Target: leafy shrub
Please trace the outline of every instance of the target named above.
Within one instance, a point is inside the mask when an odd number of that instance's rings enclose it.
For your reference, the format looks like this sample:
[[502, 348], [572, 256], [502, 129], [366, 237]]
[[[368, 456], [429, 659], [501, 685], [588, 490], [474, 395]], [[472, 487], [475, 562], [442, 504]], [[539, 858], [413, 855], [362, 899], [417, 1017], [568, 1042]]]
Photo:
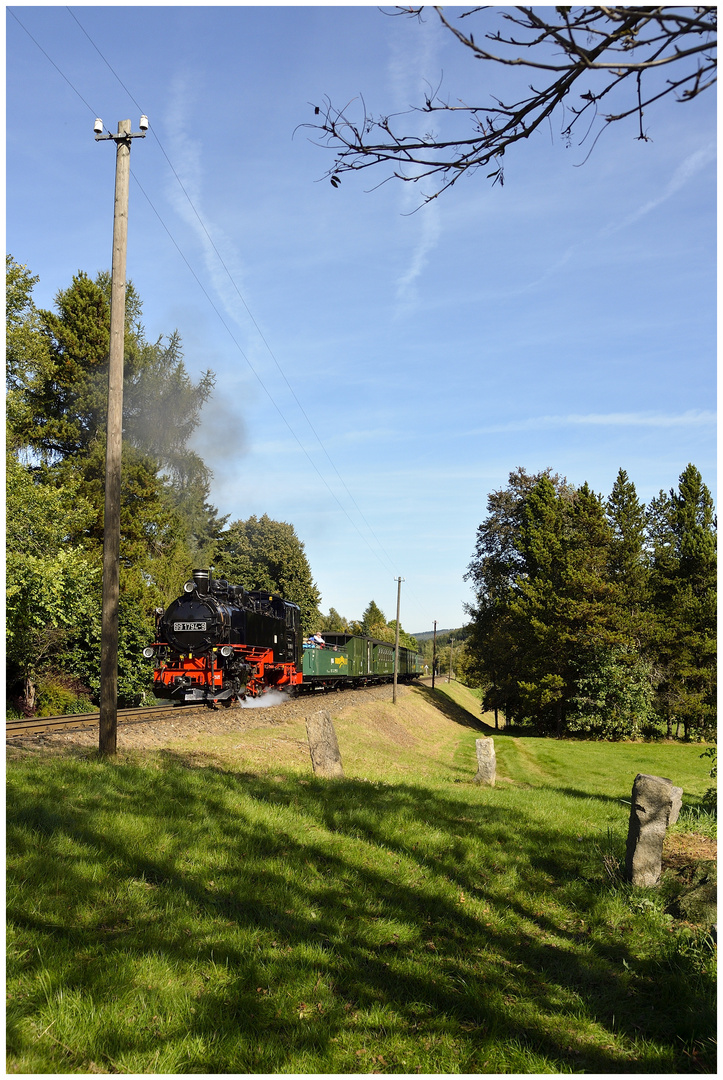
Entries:
[[576, 682], [576, 693], [571, 697], [568, 724], [569, 731], [587, 733], [591, 738], [612, 740], [639, 736], [649, 730], [654, 721], [652, 675], [650, 663], [633, 650], [620, 647], [583, 658], [579, 661]]
[[43, 717], [56, 715], [77, 714], [94, 711], [94, 707], [91, 702], [89, 691], [78, 681], [65, 676], [46, 676], [38, 682], [36, 697], [36, 716]]

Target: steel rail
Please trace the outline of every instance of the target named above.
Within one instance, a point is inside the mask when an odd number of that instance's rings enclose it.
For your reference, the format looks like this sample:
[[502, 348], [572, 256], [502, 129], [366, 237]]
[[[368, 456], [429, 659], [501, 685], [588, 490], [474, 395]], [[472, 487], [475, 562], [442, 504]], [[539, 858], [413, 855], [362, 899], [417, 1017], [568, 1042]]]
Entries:
[[[26, 718], [6, 721], [6, 740], [25, 736], [62, 731], [69, 731], [91, 727], [97, 727], [99, 723], [99, 712], [81, 714], [71, 714], [43, 717]], [[142, 722], [149, 719], [167, 717], [170, 712], [176, 712], [178, 707], [151, 706], [122, 709], [118, 709], [118, 718], [121, 723]]]

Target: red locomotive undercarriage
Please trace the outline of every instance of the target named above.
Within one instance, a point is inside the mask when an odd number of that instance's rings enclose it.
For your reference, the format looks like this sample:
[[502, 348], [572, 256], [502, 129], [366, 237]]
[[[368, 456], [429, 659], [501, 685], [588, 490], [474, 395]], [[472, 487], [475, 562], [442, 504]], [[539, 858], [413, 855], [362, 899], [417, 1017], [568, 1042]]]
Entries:
[[[230, 652], [222, 656], [218, 648], [197, 657], [189, 654], [167, 661], [161, 660], [154, 673], [154, 686], [157, 691], [156, 696], [188, 701], [187, 692], [200, 691], [208, 704], [231, 705], [233, 701], [246, 697], [256, 697], [273, 688], [300, 686], [304, 677], [293, 662], [274, 662], [273, 649], [259, 646], [232, 645], [224, 648]], [[235, 673], [243, 668], [245, 678], [229, 680], [228, 671], [232, 664]]]

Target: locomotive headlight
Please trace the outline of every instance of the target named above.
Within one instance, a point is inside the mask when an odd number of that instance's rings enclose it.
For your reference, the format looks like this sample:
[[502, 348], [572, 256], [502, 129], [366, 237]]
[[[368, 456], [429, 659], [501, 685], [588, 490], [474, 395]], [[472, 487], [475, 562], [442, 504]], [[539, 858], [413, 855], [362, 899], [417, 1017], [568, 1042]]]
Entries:
[[233, 655], [233, 651], [232, 647], [228, 646], [223, 646], [220, 650], [221, 655], [224, 657], [229, 657]]
[[142, 656], [143, 654], [144, 658], [149, 659], [153, 657], [155, 651], [153, 647], [147, 647], [143, 649]]
[[195, 581], [189, 581], [184, 584], [184, 590], [187, 594], [193, 592], [196, 587]]

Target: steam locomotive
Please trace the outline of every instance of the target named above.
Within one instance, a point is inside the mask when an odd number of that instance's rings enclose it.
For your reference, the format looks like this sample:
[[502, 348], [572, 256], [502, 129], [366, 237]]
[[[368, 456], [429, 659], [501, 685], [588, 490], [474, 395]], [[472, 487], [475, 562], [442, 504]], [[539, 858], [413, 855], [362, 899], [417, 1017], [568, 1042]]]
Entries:
[[[388, 642], [347, 634], [328, 634], [303, 641], [299, 606], [263, 590], [247, 590], [224, 579], [213, 579], [208, 570], [194, 570], [192, 580], [185, 583], [183, 593], [166, 608], [156, 610], [156, 641], [144, 650], [144, 657], [155, 660], [153, 695], [179, 703], [229, 706], [248, 697], [255, 698], [274, 688], [289, 691], [322, 691], [392, 681], [394, 674], [394, 648]], [[421, 674], [422, 666], [418, 653], [400, 647], [397, 681], [409, 681]]]

